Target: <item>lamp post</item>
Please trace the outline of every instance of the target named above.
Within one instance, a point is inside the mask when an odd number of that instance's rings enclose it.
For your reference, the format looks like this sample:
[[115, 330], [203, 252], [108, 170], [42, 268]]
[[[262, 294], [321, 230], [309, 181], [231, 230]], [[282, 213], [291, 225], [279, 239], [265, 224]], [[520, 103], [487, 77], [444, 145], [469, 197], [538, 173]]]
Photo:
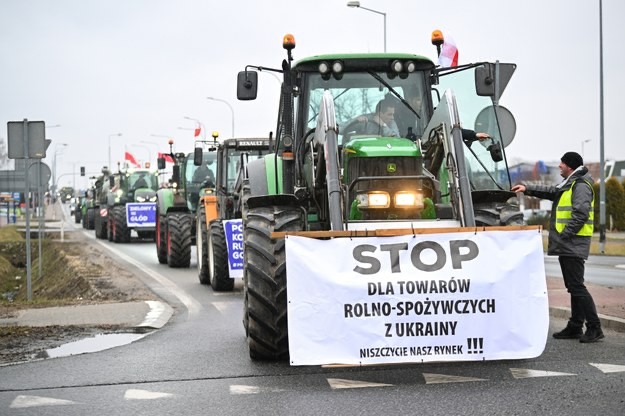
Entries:
[[602, 0], [599, 0], [599, 38], [600, 60], [599, 66], [600, 78], [600, 198], [599, 243], [601, 255], [605, 253], [606, 231], [606, 200], [605, 177], [604, 143], [604, 102], [603, 57], [603, 31], [602, 8]]
[[[54, 203], [56, 200], [57, 183], [56, 185], [57, 177], [57, 156], [60, 150], [68, 146], [68, 144], [66, 143], [56, 143], [55, 148], [53, 156], [53, 164], [52, 171], [53, 175], [52, 188], [52, 199]], [[58, 147], [58, 146], [64, 146], [60, 149]]]
[[[187, 116], [183, 116], [184, 119], [193, 121], [199, 125], [201, 130], [202, 141], [206, 139], [206, 130], [205, 126], [199, 119]], [[195, 136], [195, 132], [193, 137], [198, 137], [196, 136]]]
[[383, 16], [384, 32], [384, 52], [386, 52], [386, 13], [375, 10], [361, 6], [359, 1], [347, 1], [347, 6], [351, 8], [358, 8], [372, 12]]
[[122, 136], [122, 133], [115, 133], [117, 134], [112, 134], [108, 135], [108, 168], [112, 173], [111, 160], [111, 137], [120, 136]]
[[231, 112], [231, 119], [232, 123], [231, 128], [231, 133], [233, 139], [235, 137], [234, 128], [235, 123], [234, 118], [234, 112], [233, 108], [230, 103], [225, 100], [218, 98], [212, 97], [208, 96], [210, 97], [205, 97], [209, 100], [217, 101], [226, 104], [229, 108]]
[[585, 139], [587, 140], [582, 140], [581, 143], [581, 153], [583, 160], [584, 158], [584, 144], [589, 142], [592, 140], [590, 139]]

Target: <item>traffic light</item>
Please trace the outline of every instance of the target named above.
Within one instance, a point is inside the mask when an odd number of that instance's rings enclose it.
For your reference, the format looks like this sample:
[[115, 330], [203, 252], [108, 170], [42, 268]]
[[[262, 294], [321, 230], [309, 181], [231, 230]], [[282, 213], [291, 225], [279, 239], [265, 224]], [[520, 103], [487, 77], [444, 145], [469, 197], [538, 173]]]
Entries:
[[80, 176], [85, 176], [85, 168], [86, 167], [82, 166], [80, 168]]

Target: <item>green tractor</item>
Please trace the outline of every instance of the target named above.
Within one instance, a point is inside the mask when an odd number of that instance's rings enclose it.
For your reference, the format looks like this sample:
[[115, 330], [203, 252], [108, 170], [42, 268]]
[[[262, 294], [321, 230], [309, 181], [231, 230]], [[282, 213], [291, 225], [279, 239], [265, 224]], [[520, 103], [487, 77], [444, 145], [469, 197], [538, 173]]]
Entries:
[[[243, 215], [244, 253], [244, 326], [251, 358], [257, 359], [280, 359], [288, 356], [287, 293], [285, 242], [281, 233], [314, 231], [355, 233], [371, 230], [481, 226], [521, 225], [523, 219], [511, 186], [504, 149], [514, 137], [514, 118], [498, 101], [515, 68], [514, 64], [480, 63], [440, 69], [427, 57], [405, 53], [337, 54], [316, 56], [293, 62], [292, 51], [296, 43], [291, 35], [286, 35], [283, 44], [288, 54], [280, 69], [248, 65], [238, 76], [237, 95], [240, 100], [254, 100], [257, 95], [258, 75], [250, 68], [281, 73], [283, 77], [277, 124], [275, 153], [250, 162], [247, 168], [249, 181]], [[474, 130], [488, 134], [488, 139], [477, 142]], [[394, 117], [384, 117], [390, 106], [394, 109]]]
[[102, 175], [96, 178], [94, 185], [94, 196], [92, 206], [87, 207], [87, 218], [89, 218], [89, 211], [93, 212], [93, 227], [96, 239], [107, 239], [108, 235], [108, 218], [109, 218], [107, 205], [108, 201], [108, 195], [110, 186], [109, 181], [110, 172], [106, 166], [102, 170]]
[[[196, 223], [195, 217], [200, 197], [207, 189], [214, 188], [214, 168], [209, 167], [216, 161], [216, 154], [210, 151], [204, 152], [198, 161], [193, 160], [195, 153], [174, 153], [172, 149], [174, 141], [170, 140], [170, 152], [169, 157], [173, 163], [172, 177], [168, 187], [159, 189], [156, 194], [156, 232], [155, 239], [158, 262], [175, 268], [190, 267], [191, 248], [195, 243], [196, 233], [195, 229]], [[165, 158], [158, 158], [158, 164], [159, 170], [165, 168], [166, 162]], [[212, 182], [206, 177], [213, 172], [213, 178]], [[204, 176], [205, 167], [209, 173]], [[202, 166], [201, 162], [209, 166]]]
[[109, 176], [109, 190], [107, 194], [107, 208], [108, 214], [107, 231], [108, 240], [117, 243], [127, 243], [131, 241], [131, 231], [135, 230], [140, 239], [154, 239], [156, 218], [156, 191], [158, 187], [158, 172], [146, 169], [127, 168]]
[[[244, 167], [250, 161], [261, 157], [270, 151], [271, 139], [261, 138], [232, 138], [216, 144], [216, 182], [215, 193], [206, 193], [200, 199], [197, 216], [196, 234], [197, 264], [199, 281], [203, 284], [210, 284], [215, 291], [221, 291], [232, 290], [234, 286], [234, 279], [231, 275], [229, 266], [230, 260], [235, 254], [234, 249], [230, 254], [227, 245], [227, 235], [232, 235], [235, 223], [227, 220], [240, 219], [242, 201], [240, 197], [243, 180]], [[196, 160], [202, 160], [202, 152], [200, 148], [196, 148]], [[231, 227], [226, 231], [226, 223]]]

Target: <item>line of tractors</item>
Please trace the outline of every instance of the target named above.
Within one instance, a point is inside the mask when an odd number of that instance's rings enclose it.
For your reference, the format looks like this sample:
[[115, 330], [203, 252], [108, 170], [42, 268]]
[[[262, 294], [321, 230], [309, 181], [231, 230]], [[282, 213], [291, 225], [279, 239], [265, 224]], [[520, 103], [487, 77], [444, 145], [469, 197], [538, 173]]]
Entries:
[[[267, 138], [214, 140], [197, 143], [193, 153], [169, 153], [174, 166], [167, 187], [157, 188], [157, 173], [145, 172], [152, 180], [147, 187], [137, 187], [137, 172], [105, 172], [96, 180], [91, 201], [82, 210], [84, 227], [95, 229], [96, 236], [121, 243], [129, 241], [131, 226], [124, 205], [141, 200], [154, 204], [154, 220], [149, 226], [134, 228], [139, 237], [154, 238], [158, 261], [171, 267], [189, 267], [192, 246], [196, 246], [199, 281], [218, 290], [232, 290], [234, 281], [230, 273], [226, 223], [239, 220], [244, 304], [243, 325], [252, 359], [283, 359], [288, 357], [287, 290], [285, 233], [336, 233], [369, 230], [522, 225], [524, 220], [513, 191], [505, 151], [517, 131], [513, 115], [498, 102], [516, 68], [515, 64], [481, 62], [444, 69], [425, 56], [408, 53], [327, 54], [294, 61], [295, 39], [289, 34], [282, 39], [286, 57], [278, 68], [248, 65], [237, 76], [237, 96], [240, 101], [257, 99], [258, 71], [270, 71], [283, 76], [275, 134]], [[381, 106], [394, 108], [394, 118], [381, 120]], [[440, 47], [441, 39], [433, 37], [432, 43]], [[165, 168], [165, 161], [160, 159], [158, 168]]]

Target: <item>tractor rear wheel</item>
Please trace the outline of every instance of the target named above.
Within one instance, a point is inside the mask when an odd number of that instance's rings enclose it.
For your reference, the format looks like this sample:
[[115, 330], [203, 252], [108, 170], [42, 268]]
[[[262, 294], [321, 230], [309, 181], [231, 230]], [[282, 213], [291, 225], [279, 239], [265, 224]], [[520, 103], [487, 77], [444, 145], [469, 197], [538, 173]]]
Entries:
[[93, 208], [88, 208], [86, 214], [87, 221], [86, 223], [86, 227], [87, 229], [91, 230], [95, 228], [95, 209]]
[[167, 215], [167, 264], [171, 267], [176, 268], [189, 267], [191, 254], [191, 233], [192, 227], [190, 214], [181, 212], [175, 212]]
[[298, 207], [284, 206], [271, 206], [248, 209], [244, 232], [244, 316], [243, 321], [247, 336], [250, 358], [272, 360], [286, 358], [288, 354], [287, 296], [285, 238], [271, 239], [271, 232], [300, 231], [304, 228], [302, 212]]
[[228, 262], [228, 257], [225, 234], [222, 221], [217, 220], [210, 223], [210, 232], [208, 244], [209, 273], [210, 277], [210, 284], [214, 291], [231, 291], [234, 286], [234, 279], [229, 277]]
[[205, 214], [205, 208], [203, 204], [200, 204], [198, 208], [196, 219], [197, 222], [196, 227], [196, 249], [197, 261], [198, 277], [201, 284], [210, 284], [210, 279], [208, 265], [208, 251], [207, 246], [208, 238]]

